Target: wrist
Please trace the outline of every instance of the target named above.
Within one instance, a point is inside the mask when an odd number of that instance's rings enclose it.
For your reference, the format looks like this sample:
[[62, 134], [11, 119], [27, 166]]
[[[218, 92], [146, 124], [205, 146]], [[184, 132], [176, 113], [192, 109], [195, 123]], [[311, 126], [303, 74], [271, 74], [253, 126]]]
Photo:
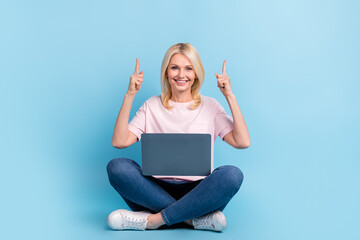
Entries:
[[132, 94], [128, 92], [125, 94], [125, 97], [132, 98], [134, 98], [136, 94]]
[[235, 98], [235, 95], [232, 93], [225, 95], [225, 98], [228, 99]]

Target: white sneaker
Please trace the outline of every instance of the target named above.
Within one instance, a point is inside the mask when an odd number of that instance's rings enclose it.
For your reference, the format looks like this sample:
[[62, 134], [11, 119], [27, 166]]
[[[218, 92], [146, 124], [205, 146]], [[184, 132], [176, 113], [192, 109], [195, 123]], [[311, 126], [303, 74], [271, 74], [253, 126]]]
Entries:
[[195, 229], [204, 230], [221, 231], [226, 228], [227, 225], [225, 216], [224, 215], [221, 211], [215, 211], [206, 215], [196, 218], [192, 219], [192, 223]]
[[114, 211], [110, 213], [107, 219], [107, 223], [111, 229], [118, 230], [124, 230], [128, 229], [137, 230], [144, 230], [146, 229], [146, 225], [148, 221], [147, 217], [152, 214], [150, 212], [142, 211], [134, 212], [127, 210], [123, 209], [119, 209]]

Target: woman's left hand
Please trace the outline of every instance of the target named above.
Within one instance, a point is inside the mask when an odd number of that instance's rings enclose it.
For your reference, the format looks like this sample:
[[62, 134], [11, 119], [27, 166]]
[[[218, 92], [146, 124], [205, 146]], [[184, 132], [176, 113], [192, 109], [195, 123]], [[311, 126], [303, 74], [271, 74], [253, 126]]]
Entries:
[[228, 60], [225, 60], [223, 64], [222, 75], [215, 73], [217, 80], [218, 84], [218, 88], [219, 86], [221, 92], [223, 93], [225, 97], [231, 95], [232, 93], [232, 91], [230, 83], [230, 77], [227, 75], [226, 70], [226, 61]]

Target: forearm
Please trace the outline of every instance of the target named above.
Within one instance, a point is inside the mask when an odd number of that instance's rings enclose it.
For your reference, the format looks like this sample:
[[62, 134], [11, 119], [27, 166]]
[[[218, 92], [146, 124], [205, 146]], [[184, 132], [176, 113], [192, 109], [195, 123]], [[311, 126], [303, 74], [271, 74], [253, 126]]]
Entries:
[[244, 119], [240, 109], [237, 102], [236, 98], [234, 94], [230, 94], [229, 96], [225, 96], [231, 110], [233, 119], [234, 129], [233, 134], [234, 140], [238, 146], [249, 146], [250, 144], [250, 139], [247, 127]]
[[135, 95], [130, 94], [126, 93], [128, 94], [125, 94], [123, 102], [119, 113], [116, 121], [113, 135], [112, 142], [113, 146], [117, 146], [122, 145], [126, 142], [128, 135], [128, 125], [130, 112]]

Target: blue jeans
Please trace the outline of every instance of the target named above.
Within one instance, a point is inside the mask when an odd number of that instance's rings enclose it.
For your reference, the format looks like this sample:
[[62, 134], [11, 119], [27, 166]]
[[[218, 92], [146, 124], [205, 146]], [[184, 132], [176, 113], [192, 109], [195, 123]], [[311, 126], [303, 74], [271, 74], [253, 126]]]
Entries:
[[107, 166], [107, 171], [110, 183], [133, 211], [149, 211], [153, 213], [161, 212], [162, 217], [164, 221], [168, 226], [194, 218], [202, 216], [216, 210], [222, 211], [234, 195], [238, 192], [243, 180], [243, 175], [240, 169], [234, 166], [230, 165], [221, 166], [215, 169], [210, 175], [203, 179], [196, 181], [181, 181], [181, 182], [157, 179], [151, 176], [143, 176], [141, 168], [135, 161], [125, 158], [117, 158], [110, 161]]

